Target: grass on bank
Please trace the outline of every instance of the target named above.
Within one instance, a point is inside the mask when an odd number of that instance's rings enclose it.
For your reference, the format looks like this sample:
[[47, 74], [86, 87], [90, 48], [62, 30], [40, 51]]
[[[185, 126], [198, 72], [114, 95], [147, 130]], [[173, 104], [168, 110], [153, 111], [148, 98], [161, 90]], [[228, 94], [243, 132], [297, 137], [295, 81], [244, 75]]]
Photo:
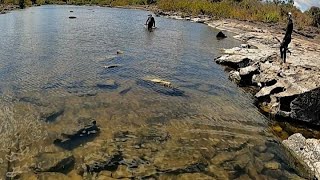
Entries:
[[312, 18], [307, 14], [302, 12], [291, 4], [276, 4], [272, 2], [262, 2], [258, 0], [223, 0], [220, 2], [215, 2], [213, 3], [207, 0], [158, 0], [158, 8], [168, 11], [180, 11], [191, 15], [204, 14], [212, 16], [216, 18], [229, 18], [241, 20], [259, 21], [264, 22], [270, 23], [285, 22], [287, 17], [287, 12], [292, 12], [294, 17], [295, 21], [299, 27], [307, 26], [312, 24]]
[[290, 3], [279, 3], [279, 0], [266, 1], [256, 0], [0, 0], [3, 4], [17, 4], [22, 3], [27, 6], [34, 4], [69, 4], [82, 5], [87, 4], [106, 5], [115, 6], [138, 5], [147, 5], [152, 3], [156, 4], [159, 8], [165, 11], [176, 11], [184, 13], [187, 15], [197, 15], [202, 14], [209, 15], [215, 18], [229, 18], [241, 20], [260, 21], [260, 22], [273, 23], [286, 22], [287, 14], [288, 12], [292, 12], [296, 26], [300, 29], [310, 25], [318, 27], [320, 26], [320, 8], [313, 7], [309, 11], [304, 13]]

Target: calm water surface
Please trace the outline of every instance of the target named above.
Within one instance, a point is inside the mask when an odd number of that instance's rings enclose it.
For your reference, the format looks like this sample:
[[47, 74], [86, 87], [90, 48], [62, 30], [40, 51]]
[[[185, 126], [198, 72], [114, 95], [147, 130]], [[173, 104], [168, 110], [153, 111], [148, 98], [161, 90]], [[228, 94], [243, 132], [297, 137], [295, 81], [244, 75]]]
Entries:
[[[241, 44], [231, 38], [219, 41], [215, 37], [217, 30], [207, 27], [206, 25], [157, 17], [156, 21], [157, 29], [149, 33], [143, 26], [149, 12], [145, 11], [94, 7], [56, 6], [41, 6], [13, 12], [0, 16], [0, 91], [2, 95], [1, 104], [1, 127], [0, 175], [16, 176], [34, 171], [38, 165], [38, 158], [40, 153], [72, 153], [75, 159], [75, 165], [62, 173], [72, 177], [78, 174], [86, 179], [103, 178], [101, 171], [118, 178], [123, 177], [153, 179], [256, 179], [281, 179], [298, 178], [297, 173], [291, 166], [276, 138], [272, 134], [268, 126], [268, 120], [256, 110], [250, 97], [229, 81], [222, 67], [215, 64], [213, 58], [219, 56], [220, 48], [228, 48]], [[79, 137], [56, 143], [58, 139], [69, 137], [86, 124], [95, 120], [100, 129], [99, 135], [90, 137]], [[102, 164], [116, 156], [122, 158], [111, 166], [102, 168], [92, 168], [94, 164]], [[172, 82], [172, 87], [167, 87], [148, 81], [155, 78]], [[119, 171], [125, 171], [124, 176], [119, 176]], [[117, 50], [122, 50], [123, 54], [116, 54]], [[105, 68], [114, 64], [115, 68]], [[74, 15], [77, 19], [68, 19]]]

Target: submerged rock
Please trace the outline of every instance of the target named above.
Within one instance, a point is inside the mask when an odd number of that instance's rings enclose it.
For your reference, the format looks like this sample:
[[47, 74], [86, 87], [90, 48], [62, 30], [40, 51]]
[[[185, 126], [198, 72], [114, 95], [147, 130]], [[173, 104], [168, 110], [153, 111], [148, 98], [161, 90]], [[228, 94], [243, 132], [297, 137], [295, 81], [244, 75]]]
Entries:
[[175, 174], [190, 173], [194, 173], [201, 172], [205, 171], [208, 165], [209, 164], [201, 163], [196, 163], [194, 164], [188, 165], [185, 167], [183, 167], [175, 169], [161, 170], [164, 172], [171, 174]]
[[70, 171], [73, 167], [75, 162], [75, 158], [74, 157], [71, 153], [67, 152], [59, 152], [55, 153], [42, 153], [36, 156], [36, 167], [34, 167], [35, 171], [38, 172], [59, 172], [66, 173]]
[[222, 39], [227, 38], [227, 37], [221, 30], [216, 36], [217, 39]]
[[98, 176], [97, 180], [108, 180], [115, 179], [110, 176], [112, 176], [112, 172], [108, 171], [101, 171], [98, 175]]
[[112, 173], [112, 177], [117, 179], [124, 178], [129, 178], [133, 177], [133, 175], [126, 166], [122, 165], [120, 165], [115, 172]]
[[219, 165], [225, 162], [225, 161], [229, 161], [234, 159], [236, 157], [235, 153], [229, 152], [222, 152], [218, 154], [210, 160], [211, 163], [215, 165]]
[[207, 169], [208, 173], [215, 177], [219, 179], [229, 179], [229, 176], [227, 172], [223, 169], [215, 165], [210, 165]]
[[115, 67], [120, 67], [122, 65], [118, 64], [111, 64], [113, 65], [104, 66], [104, 68], [108, 69], [117, 68]]
[[101, 89], [117, 89], [119, 85], [116, 83], [117, 82], [111, 79], [107, 80], [106, 80], [102, 82], [97, 83], [97, 87]]
[[119, 92], [120, 95], [124, 95], [128, 93], [130, 90], [131, 92], [132, 87], [130, 87], [125, 89], [124, 89]]
[[275, 170], [280, 169], [281, 165], [277, 162], [269, 162], [267, 163], [263, 166], [267, 169]]
[[89, 172], [93, 172], [110, 171], [116, 171], [118, 169], [119, 165], [122, 165], [124, 159], [123, 158], [122, 154], [115, 154], [113, 155], [107, 159], [102, 159], [91, 164], [87, 164], [87, 171]]
[[201, 180], [199, 179], [204, 180], [210, 180], [214, 179], [214, 178], [205, 174], [201, 173], [185, 173], [187, 174], [182, 174], [177, 176], [177, 179], [184, 180]]
[[82, 128], [72, 134], [62, 134], [63, 137], [64, 135], [64, 139], [56, 139], [54, 142], [54, 144], [65, 149], [70, 150], [71, 150], [88, 141], [93, 139], [99, 134], [100, 130], [101, 129], [97, 126], [96, 121], [93, 121], [92, 123], [83, 127], [79, 127]]
[[72, 179], [67, 176], [61, 173], [45, 172], [47, 173], [42, 173], [38, 174], [38, 178], [36, 179], [41, 180], [52, 180], [50, 179], [55, 180], [70, 180]]
[[33, 173], [24, 173], [20, 175], [19, 174], [19, 179], [22, 180], [38, 180], [37, 175]]
[[151, 82], [162, 85], [166, 87], [172, 87], [172, 86], [171, 82], [159, 79], [150, 79]]
[[[172, 96], [185, 96], [185, 92], [175, 87], [172, 87], [171, 83], [170, 82], [159, 80], [158, 82], [158, 79], [148, 79], [144, 80], [138, 80], [136, 84], [144, 87], [149, 88], [156, 92], [167, 95]], [[154, 81], [151, 81], [152, 80]]]
[[58, 118], [59, 117], [63, 115], [64, 113], [64, 108], [60, 107], [62, 108], [55, 108], [51, 109], [51, 112], [45, 112], [48, 114], [43, 113], [41, 116], [41, 119], [44, 119], [45, 122], [55, 122]]

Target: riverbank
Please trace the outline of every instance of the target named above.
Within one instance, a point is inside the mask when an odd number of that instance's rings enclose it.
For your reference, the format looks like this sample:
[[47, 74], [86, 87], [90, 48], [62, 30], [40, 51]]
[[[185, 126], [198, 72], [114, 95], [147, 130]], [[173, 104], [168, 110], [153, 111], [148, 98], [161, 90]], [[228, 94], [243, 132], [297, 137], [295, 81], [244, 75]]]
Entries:
[[11, 4], [8, 5], [0, 4], [0, 14], [6, 14], [8, 12], [19, 8], [19, 6], [15, 5], [9, 5]]
[[[198, 18], [182, 17], [177, 13], [173, 13], [167, 17], [177, 19], [188, 20], [207, 24], [209, 26], [223, 31], [227, 31], [235, 34], [234, 38], [243, 42], [242, 46], [229, 49], [223, 49], [223, 56], [215, 58], [215, 61], [219, 64], [229, 67], [229, 78], [241, 87], [253, 87], [255, 90], [251, 92], [256, 96], [259, 108], [265, 112], [292, 121], [301, 122], [307, 125], [320, 125], [319, 118], [319, 108], [318, 99], [320, 84], [320, 64], [318, 60], [318, 55], [320, 51], [320, 44], [318, 40], [314, 38], [308, 38], [305, 34], [294, 30], [293, 39], [289, 47], [290, 53], [288, 53], [287, 62], [283, 63], [279, 55], [279, 48], [280, 42], [284, 35], [285, 31], [281, 28], [265, 24], [233, 20], [211, 20], [210, 17], [204, 16]], [[163, 13], [159, 15], [167, 15], [169, 14]]]
[[[238, 21], [228, 20], [220, 20], [208, 23], [209, 26], [238, 34], [233, 37], [246, 43], [239, 47], [224, 50], [224, 55], [214, 60], [220, 64], [226, 65], [234, 69], [229, 74], [230, 79], [236, 82], [241, 86], [252, 86], [257, 87], [258, 91], [255, 95], [261, 109], [273, 115], [285, 118], [289, 118], [296, 121], [314, 125], [319, 125], [318, 118], [318, 109], [317, 94], [319, 93], [320, 81], [320, 64], [318, 61], [318, 54], [320, 51], [320, 44], [310, 41], [294, 33], [292, 42], [289, 47], [291, 54], [288, 55], [287, 62], [284, 64], [279, 56], [279, 39], [282, 39], [283, 33], [277, 29], [273, 30], [266, 28], [252, 26]], [[313, 102], [311, 98], [316, 98]]]
[[[279, 43], [277, 39], [282, 39], [283, 35], [283, 31], [259, 26], [255, 27], [245, 23], [223, 20], [225, 21], [215, 21], [208, 23], [209, 26], [237, 34], [235, 38], [245, 42], [246, 44], [242, 46], [224, 50], [225, 55], [216, 59], [216, 62], [234, 68], [229, 74], [230, 79], [242, 86], [255, 86], [258, 90], [255, 96], [261, 109], [266, 112], [290, 122], [294, 121], [307, 126], [319, 126], [320, 92], [320, 64], [318, 60], [318, 56], [320, 51], [320, 45], [316, 41], [312, 41], [300, 34], [294, 33], [292, 42], [289, 47], [291, 52], [286, 63], [282, 63], [279, 53]], [[283, 141], [283, 145], [294, 159], [309, 169], [311, 175], [320, 178], [320, 174], [319, 157], [316, 155], [320, 153], [320, 144], [318, 139], [307, 139], [300, 134], [295, 134]]]

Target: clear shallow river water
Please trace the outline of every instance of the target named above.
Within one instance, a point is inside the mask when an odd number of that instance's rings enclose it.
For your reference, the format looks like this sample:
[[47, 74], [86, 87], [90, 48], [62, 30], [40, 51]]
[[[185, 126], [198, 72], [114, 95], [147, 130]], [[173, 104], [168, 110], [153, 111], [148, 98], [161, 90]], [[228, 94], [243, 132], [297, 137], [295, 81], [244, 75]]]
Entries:
[[[143, 25], [149, 13], [141, 10], [116, 9], [84, 6], [41, 6], [13, 12], [0, 16], [0, 91], [3, 96], [1, 100], [1, 129], [0, 174], [19, 177], [36, 176], [32, 172], [37, 172], [37, 176], [54, 177], [58, 174], [46, 174], [39, 161], [40, 154], [53, 153], [72, 154], [75, 162], [66, 170], [55, 169], [50, 171], [61, 172], [73, 179], [77, 174], [87, 179], [106, 178], [110, 176], [115, 178], [188, 179], [256, 179], [281, 179], [298, 178], [276, 137], [271, 133], [267, 120], [253, 105], [251, 97], [229, 81], [222, 67], [215, 64], [213, 59], [219, 55], [221, 48], [230, 48], [241, 43], [230, 38], [218, 41], [215, 36], [218, 31], [201, 24], [156, 17], [156, 29], [152, 32], [148, 32]], [[96, 121], [100, 130], [98, 134], [89, 138], [75, 135], [73, 139], [69, 137], [91, 121]], [[166, 87], [149, 81], [156, 78], [171, 82], [173, 87]], [[67, 133], [70, 140], [57, 143], [57, 139], [64, 139]], [[53, 162], [48, 156], [44, 161]], [[124, 54], [116, 54], [119, 49]], [[77, 19], [68, 19], [75, 15]], [[111, 160], [116, 162], [110, 165]], [[100, 164], [99, 168], [93, 165]]]

